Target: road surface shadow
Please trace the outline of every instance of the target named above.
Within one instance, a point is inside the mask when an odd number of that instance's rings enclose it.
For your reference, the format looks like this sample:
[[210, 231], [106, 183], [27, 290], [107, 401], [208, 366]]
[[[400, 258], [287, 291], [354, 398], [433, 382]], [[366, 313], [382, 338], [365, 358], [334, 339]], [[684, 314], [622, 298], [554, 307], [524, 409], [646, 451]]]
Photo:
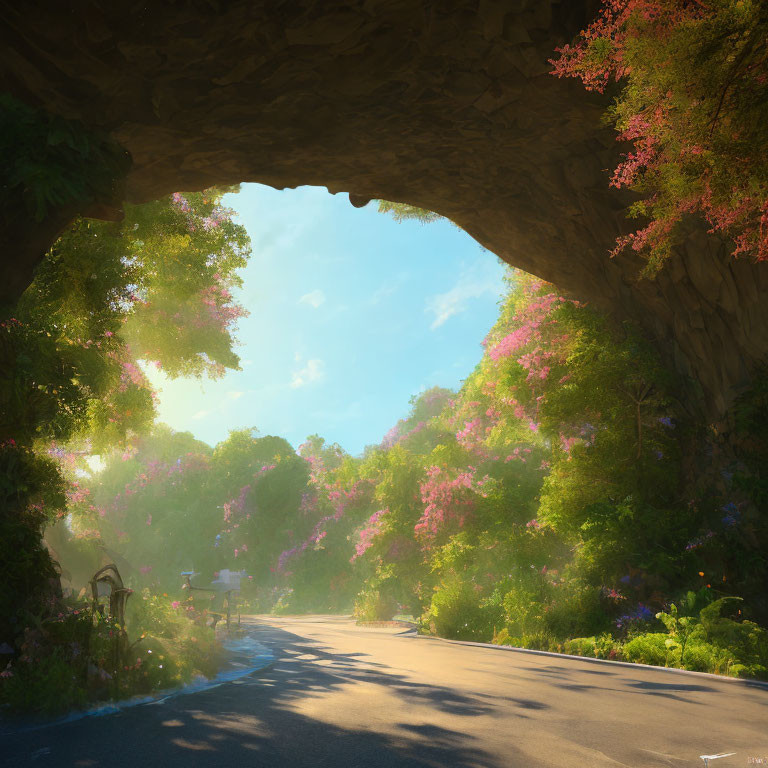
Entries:
[[[523, 677], [529, 680], [539, 679], [552, 688], [577, 692], [598, 691], [660, 697], [666, 700], [701, 706], [709, 705], [705, 699], [696, 700], [684, 694], [688, 693], [718, 694], [723, 692], [723, 688], [695, 682], [685, 682], [685, 678], [672, 679], [668, 682], [628, 678], [633, 672], [625, 666], [620, 673], [607, 668], [589, 669], [567, 664], [564, 659], [564, 665], [532, 666], [526, 667]], [[765, 687], [759, 683], [744, 681], [739, 684], [746, 690], [765, 692]], [[768, 697], [763, 697], [750, 695], [750, 700], [757, 705], [768, 706]], [[651, 673], [659, 671], [638, 665], [638, 674], [646, 670]], [[594, 676], [582, 682], [578, 682], [580, 674]], [[574, 661], [584, 661], [591, 662], [595, 660], [574, 657]], [[601, 684], [599, 677], [606, 677], [605, 683]]]
[[[5, 738], [0, 746], [2, 768], [31, 765], [49, 768], [125, 768], [139, 766], [166, 768], [207, 767], [311, 768], [343, 766], [347, 768], [423, 768], [430, 765], [451, 768], [496, 767], [498, 762], [483, 750], [471, 732], [471, 718], [494, 711], [492, 704], [447, 686], [416, 683], [361, 653], [337, 653], [289, 632], [271, 627], [257, 634], [260, 641], [269, 644], [277, 657], [272, 667], [237, 681], [195, 694], [121, 711], [115, 715], [87, 719]], [[457, 730], [432, 723], [376, 723], [377, 694], [400, 698], [405, 712], [417, 705], [426, 706], [439, 723], [441, 713], [467, 718], [467, 726]], [[358, 682], [369, 684], [361, 700], [368, 708], [332, 720], [344, 722], [344, 728], [310, 714], [317, 711], [316, 699]], [[533, 700], [508, 700], [520, 709], [540, 709], [547, 706]], [[505, 757], [504, 768], [527, 765], [512, 749]], [[329, 708], [337, 699], [328, 697]]]

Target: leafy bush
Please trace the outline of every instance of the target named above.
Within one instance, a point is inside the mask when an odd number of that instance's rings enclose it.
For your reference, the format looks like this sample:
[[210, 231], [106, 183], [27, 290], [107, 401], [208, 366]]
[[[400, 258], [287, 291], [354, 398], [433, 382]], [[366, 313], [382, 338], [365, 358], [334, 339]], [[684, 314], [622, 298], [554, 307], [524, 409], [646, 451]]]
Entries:
[[524, 636], [543, 631], [546, 625], [544, 613], [544, 607], [541, 592], [523, 585], [516, 585], [507, 592], [503, 600], [507, 632], [513, 636]]
[[607, 628], [610, 620], [601, 604], [599, 588], [577, 584], [560, 587], [556, 596], [545, 615], [545, 624], [547, 631], [557, 638], [564, 638], [579, 636], [586, 636], [599, 633]]
[[473, 585], [457, 578], [452, 578], [441, 585], [433, 595], [430, 607], [427, 613], [427, 621], [434, 626], [434, 630], [441, 636], [453, 639], [487, 642], [493, 637], [495, 623], [500, 623], [501, 617], [499, 608], [491, 604], [483, 605], [479, 599]]
[[299, 612], [295, 608], [293, 602], [293, 596], [294, 590], [289, 588], [281, 593], [277, 600], [272, 607], [271, 612], [275, 615], [288, 615]]
[[741, 602], [741, 598], [733, 597], [726, 597], [715, 601], [701, 611], [700, 616], [701, 625], [708, 641], [719, 647], [728, 649], [742, 663], [748, 665], [763, 665], [768, 664], [768, 631], [754, 623], [749, 621], [738, 622], [724, 617], [720, 614], [729, 606], [734, 607]]
[[393, 616], [397, 613], [397, 603], [393, 598], [382, 593], [382, 591], [377, 589], [369, 589], [360, 593], [360, 594], [355, 602], [353, 614], [357, 620], [361, 622], [370, 621], [384, 621], [391, 620]]
[[584, 637], [582, 638], [575, 638], [564, 642], [563, 647], [565, 653], [572, 655], [595, 658], [596, 641], [594, 637]]
[[622, 660], [624, 656], [622, 645], [618, 642], [608, 633], [603, 633], [597, 637], [590, 637], [576, 638], [565, 641], [562, 645], [563, 653], [591, 658], [595, 658], [611, 660]]
[[31, 618], [13, 660], [0, 673], [0, 709], [13, 714], [35, 714], [52, 715], [85, 705], [90, 701], [121, 698], [174, 687], [190, 681], [197, 675], [214, 677], [221, 663], [221, 653], [212, 629], [206, 625], [207, 615], [191, 606], [145, 590], [128, 603], [127, 631], [92, 611], [88, 604], [75, 601], [62, 601], [61, 610], [51, 618]]
[[563, 652], [563, 646], [553, 638], [545, 632], [541, 632], [522, 636], [511, 636], [506, 628], [493, 635], [492, 642], [498, 645], [507, 645], [512, 647], [553, 652]]
[[131, 656], [128, 671], [131, 679], [127, 687], [141, 693], [156, 687], [170, 687], [188, 682], [196, 675], [215, 676], [221, 661], [221, 653], [212, 628], [208, 625], [209, 615], [205, 609], [197, 610], [191, 601], [172, 601], [165, 595], [153, 595], [146, 588], [129, 606], [126, 622], [132, 636], [136, 637], [136, 662]]
[[53, 649], [52, 653], [31, 664], [19, 663], [12, 666], [9, 676], [0, 681], [0, 703], [4, 710], [19, 714], [32, 713], [47, 715], [54, 715], [67, 710], [84, 706], [87, 700], [87, 694], [82, 678], [72, 666], [71, 659], [65, 649]]
[[638, 635], [623, 645], [623, 655], [627, 661], [656, 666], [666, 666], [668, 657], [670, 652], [666, 645], [667, 635], [663, 633], [646, 633], [648, 634]]
[[703, 635], [703, 630], [698, 620], [691, 616], [682, 616], [675, 604], [671, 604], [668, 612], [660, 612], [655, 615], [665, 626], [670, 634], [664, 642], [669, 651], [678, 651], [678, 655], [681, 660], [685, 658], [687, 646], [698, 639]]
[[[681, 661], [676, 659], [677, 665], [689, 670], [703, 672], [713, 672], [721, 671], [721, 661], [725, 661], [725, 669], [722, 670], [727, 673], [728, 661], [733, 659], [720, 659], [717, 648], [707, 643], [693, 641], [686, 649]], [[679, 657], [679, 653], [674, 653], [673, 656]]]
[[[637, 635], [623, 645], [622, 653], [628, 661], [661, 666], [672, 666], [700, 672], [758, 678], [765, 677], [768, 657], [768, 632], [750, 621], [738, 622], [720, 615], [729, 605], [732, 609], [742, 601], [738, 598], [724, 597], [701, 607], [707, 597], [690, 591], [680, 602], [680, 607], [672, 603], [667, 612], [659, 612], [656, 617], [667, 627], [668, 633], [649, 633]], [[700, 615], [683, 615], [696, 613]]]

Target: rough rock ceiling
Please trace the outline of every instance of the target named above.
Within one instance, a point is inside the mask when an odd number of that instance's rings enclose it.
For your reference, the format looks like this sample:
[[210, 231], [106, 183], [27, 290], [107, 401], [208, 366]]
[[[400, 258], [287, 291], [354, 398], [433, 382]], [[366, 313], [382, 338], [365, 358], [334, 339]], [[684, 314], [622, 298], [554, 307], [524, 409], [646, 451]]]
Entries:
[[506, 261], [556, 283], [565, 290], [643, 325], [677, 369], [700, 383], [708, 417], [718, 418], [768, 350], [767, 268], [729, 261], [720, 245], [695, 235], [656, 281], [637, 281], [639, 263], [628, 256], [609, 261], [607, 253], [616, 235], [628, 226], [622, 213], [626, 200], [607, 188], [607, 173], [617, 154], [615, 138], [598, 123], [604, 103], [573, 82], [559, 81], [548, 74], [554, 48], [572, 37], [596, 9], [594, 0], [239, 0], [28, 2], [0, 2], [0, 71], [9, 90], [29, 103], [110, 131], [132, 153], [134, 164], [127, 183], [127, 197], [136, 203], [178, 190], [249, 180], [286, 188], [309, 183], [352, 194], [355, 202], [372, 197], [407, 202], [448, 216]]

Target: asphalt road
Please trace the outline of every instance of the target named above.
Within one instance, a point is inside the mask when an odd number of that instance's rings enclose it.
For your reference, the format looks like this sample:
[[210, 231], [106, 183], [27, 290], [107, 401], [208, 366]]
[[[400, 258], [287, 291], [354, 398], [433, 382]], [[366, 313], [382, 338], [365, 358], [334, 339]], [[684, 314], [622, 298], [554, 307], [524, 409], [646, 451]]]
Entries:
[[734, 751], [737, 755], [710, 762], [712, 768], [768, 764], [768, 689], [640, 667], [629, 668], [451, 643], [404, 634], [398, 629], [364, 629], [338, 617], [264, 618], [252, 619], [253, 632], [275, 651], [275, 664], [251, 676], [210, 690], [97, 718], [90, 718], [0, 739], [0, 766], [82, 767], [203, 768], [214, 766], [233, 768], [414, 768], [419, 765], [452, 768], [569, 768], [703, 766], [700, 755]]

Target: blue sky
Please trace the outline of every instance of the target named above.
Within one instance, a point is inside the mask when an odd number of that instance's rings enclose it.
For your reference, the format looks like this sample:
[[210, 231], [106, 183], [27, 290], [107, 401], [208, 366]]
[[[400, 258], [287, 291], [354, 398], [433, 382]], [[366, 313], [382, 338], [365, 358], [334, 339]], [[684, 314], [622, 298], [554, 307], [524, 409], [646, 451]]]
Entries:
[[379, 439], [407, 411], [410, 396], [434, 385], [457, 388], [478, 362], [482, 349], [479, 344], [496, 319], [504, 269], [497, 259], [447, 220], [434, 223], [400, 222], [377, 212], [375, 202], [362, 209], [352, 208], [346, 195], [331, 195], [323, 188], [309, 187], [280, 191], [260, 185], [244, 184], [240, 193], [224, 199], [250, 234], [253, 252], [236, 299], [250, 311], [250, 316], [240, 321], [238, 336], [242, 370], [230, 372], [219, 381], [171, 380], [149, 368], [150, 381], [160, 390], [158, 418], [177, 430], [186, 431], [211, 444], [225, 439], [230, 429], [255, 426], [261, 434], [282, 435], [296, 447], [309, 434], [316, 433], [356, 454]]

